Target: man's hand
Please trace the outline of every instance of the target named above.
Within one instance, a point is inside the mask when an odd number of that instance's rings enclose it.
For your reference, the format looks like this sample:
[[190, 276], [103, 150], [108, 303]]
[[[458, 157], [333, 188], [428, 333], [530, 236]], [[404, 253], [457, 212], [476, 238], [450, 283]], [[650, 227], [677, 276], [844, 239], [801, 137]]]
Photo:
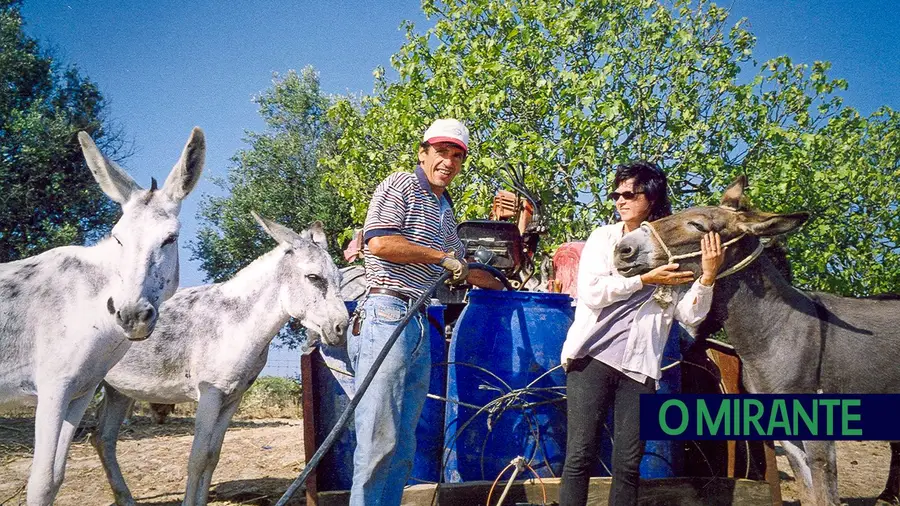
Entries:
[[692, 281], [694, 274], [690, 271], [677, 271], [679, 264], [673, 263], [660, 266], [640, 276], [641, 280], [643, 284], [674, 285], [682, 284]]
[[459, 284], [465, 282], [469, 271], [467, 264], [452, 256], [446, 256], [439, 261], [439, 265], [450, 273], [449, 283], [453, 285]]
[[702, 274], [699, 281], [706, 286], [712, 286], [721, 267], [724, 264], [726, 247], [722, 247], [719, 234], [715, 232], [710, 232], [701, 239], [701, 262]]

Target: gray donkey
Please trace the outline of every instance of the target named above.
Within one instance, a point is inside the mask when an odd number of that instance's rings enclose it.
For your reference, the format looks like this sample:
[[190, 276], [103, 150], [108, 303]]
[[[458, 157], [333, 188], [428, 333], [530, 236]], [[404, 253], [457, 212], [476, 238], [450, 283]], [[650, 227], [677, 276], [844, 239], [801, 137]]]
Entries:
[[34, 456], [27, 488], [28, 505], [52, 504], [62, 482], [69, 445], [96, 388], [109, 369], [124, 355], [132, 341], [145, 340], [155, 328], [160, 303], [174, 293], [178, 284], [178, 216], [182, 200], [192, 191], [200, 175], [206, 154], [203, 132], [195, 127], [182, 155], [159, 191], [154, 180], [150, 190], [143, 190], [118, 166], [104, 157], [84, 131], [78, 137], [89, 168], [105, 193], [122, 206], [122, 217], [114, 226], [109, 237], [90, 247], [71, 246], [56, 248], [33, 257], [0, 265], [0, 400], [0, 405], [36, 404]]
[[171, 404], [198, 400], [193, 443], [188, 463], [188, 477], [183, 505], [206, 505], [212, 473], [217, 465], [226, 429], [243, 396], [265, 365], [270, 342], [291, 317], [298, 319], [302, 325], [331, 345], [342, 345], [348, 314], [340, 295], [341, 275], [326, 250], [325, 236], [320, 221], [301, 234], [253, 214], [264, 230], [278, 242], [278, 246], [253, 262], [224, 283], [181, 289], [163, 305], [157, 326], [158, 338], [152, 342], [136, 343], [105, 378], [106, 399], [101, 408], [97, 431], [90, 438], [101, 459], [118, 505], [135, 505], [114, 455], [120, 426], [134, 400]]
[[[624, 276], [636, 275], [669, 262], [669, 254], [676, 256], [693, 253], [701, 236], [708, 231], [718, 231], [724, 241], [738, 240], [728, 248], [726, 266], [738, 264], [744, 268], [716, 282], [712, 307], [700, 334], [723, 327], [743, 363], [743, 383], [750, 393], [900, 393], [900, 371], [896, 363], [900, 350], [900, 301], [887, 298], [858, 299], [798, 290], [790, 285], [766, 255], [759, 256], [760, 237], [770, 237], [790, 232], [805, 223], [808, 213], [776, 214], [748, 210], [743, 194], [747, 179], [741, 176], [726, 190], [720, 206], [692, 208], [654, 222], [626, 235], [616, 249], [616, 267]], [[802, 504], [839, 505], [835, 446], [830, 441], [804, 441], [805, 459], [802, 451], [788, 455], [802, 489]], [[886, 487], [878, 499], [881, 503], [897, 504], [900, 481], [897, 463], [898, 445], [892, 442], [892, 466]], [[700, 275], [698, 255], [679, 261], [682, 269], [689, 269]], [[786, 449], [794, 446], [786, 441]]]

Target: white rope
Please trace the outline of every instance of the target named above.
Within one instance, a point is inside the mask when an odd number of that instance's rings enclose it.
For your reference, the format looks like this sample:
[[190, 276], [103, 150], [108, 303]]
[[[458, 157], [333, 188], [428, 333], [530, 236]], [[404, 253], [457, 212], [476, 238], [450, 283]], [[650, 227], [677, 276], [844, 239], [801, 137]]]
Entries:
[[[695, 257], [703, 255], [701, 251], [678, 255], [673, 255], [654, 227], [648, 222], [643, 222], [639, 227], [648, 229], [665, 252], [668, 258], [668, 263], [672, 263], [677, 260]], [[747, 257], [728, 269], [718, 274], [715, 279], [719, 279], [738, 272], [746, 267], [760, 256], [764, 248], [761, 241], [752, 253]], [[722, 244], [723, 248], [729, 246], [745, 237], [747, 233], [743, 233], [738, 236]]]

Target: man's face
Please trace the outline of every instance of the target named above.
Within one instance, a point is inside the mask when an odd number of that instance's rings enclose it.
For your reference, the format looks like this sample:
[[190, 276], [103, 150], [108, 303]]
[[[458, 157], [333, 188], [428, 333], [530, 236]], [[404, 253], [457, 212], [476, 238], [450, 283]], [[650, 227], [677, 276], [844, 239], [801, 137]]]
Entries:
[[466, 154], [464, 150], [452, 143], [441, 142], [432, 145], [426, 150], [420, 148], [418, 154], [419, 162], [434, 191], [443, 191], [461, 170]]

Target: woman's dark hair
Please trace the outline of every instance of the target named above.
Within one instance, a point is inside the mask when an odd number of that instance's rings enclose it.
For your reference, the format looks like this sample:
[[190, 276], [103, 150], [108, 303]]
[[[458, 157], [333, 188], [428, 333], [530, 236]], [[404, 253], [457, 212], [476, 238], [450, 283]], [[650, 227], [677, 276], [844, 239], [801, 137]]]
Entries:
[[668, 195], [667, 180], [665, 173], [655, 164], [641, 160], [618, 166], [615, 173], [614, 188], [630, 179], [634, 179], [634, 191], [642, 191], [647, 199], [652, 202], [650, 213], [647, 221], [653, 221], [672, 214], [671, 205]]

